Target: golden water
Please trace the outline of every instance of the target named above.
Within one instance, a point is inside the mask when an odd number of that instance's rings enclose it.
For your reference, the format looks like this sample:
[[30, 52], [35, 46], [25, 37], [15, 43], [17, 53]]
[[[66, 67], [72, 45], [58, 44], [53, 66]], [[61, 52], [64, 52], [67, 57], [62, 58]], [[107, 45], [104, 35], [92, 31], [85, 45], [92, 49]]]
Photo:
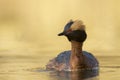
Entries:
[[[26, 50], [22, 52], [23, 51], [17, 51], [15, 52], [11, 50], [9, 51], [2, 51], [3, 55], [0, 56], [0, 80], [31, 80], [62, 80], [93, 80], [111, 80], [116, 79], [114, 80], [119, 80], [120, 78], [119, 73], [120, 75], [120, 56], [96, 56], [98, 59], [100, 63], [100, 68], [99, 75], [91, 77], [85, 78], [87, 79], [82, 79], [81, 76], [77, 77], [77, 79], [70, 76], [69, 73], [64, 74], [62, 73], [63, 74], [48, 71], [45, 70], [45, 66], [49, 59], [50, 59], [56, 55], [50, 55], [57, 52], [49, 52], [33, 51], [31, 56], [30, 54], [27, 55], [20, 55], [21, 54], [31, 53], [26, 51]], [[8, 55], [4, 54], [7, 53], [19, 53], [19, 55]], [[83, 76], [87, 76], [87, 73], [86, 75]], [[43, 55], [40, 55], [41, 54]]]

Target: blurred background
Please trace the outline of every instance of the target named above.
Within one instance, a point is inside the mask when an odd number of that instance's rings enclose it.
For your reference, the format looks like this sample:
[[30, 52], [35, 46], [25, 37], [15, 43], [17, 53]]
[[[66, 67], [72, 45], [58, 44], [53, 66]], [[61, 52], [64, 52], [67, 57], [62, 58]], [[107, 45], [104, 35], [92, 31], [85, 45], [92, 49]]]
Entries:
[[4, 54], [5, 55], [33, 55], [38, 54], [42, 55], [46, 53], [49, 53], [49, 55], [55, 55], [62, 51], [71, 49], [70, 48], [70, 44], [66, 38], [64, 37], [58, 37], [57, 34], [62, 31], [63, 31], [64, 25], [71, 19], [75, 20], [78, 19], [83, 20], [84, 24], [86, 25], [86, 29], [88, 36], [88, 37], [84, 44], [84, 50], [86, 50], [92, 52], [96, 55], [111, 55], [109, 56], [116, 55], [114, 56], [119, 55], [120, 49], [120, 42], [119, 44], [120, 38], [120, 4], [119, 6], [120, 1], [118, 0], [91, 0], [93, 1], [87, 0], [49, 0], [0, 0], [0, 55]]

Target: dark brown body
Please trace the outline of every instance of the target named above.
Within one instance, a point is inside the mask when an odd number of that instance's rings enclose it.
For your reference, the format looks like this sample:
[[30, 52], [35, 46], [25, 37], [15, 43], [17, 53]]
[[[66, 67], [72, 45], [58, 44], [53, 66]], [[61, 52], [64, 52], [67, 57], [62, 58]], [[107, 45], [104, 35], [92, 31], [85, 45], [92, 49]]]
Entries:
[[66, 51], [61, 53], [55, 58], [49, 61], [50, 62], [46, 65], [46, 69], [51, 70], [56, 70], [60, 71], [64, 70], [65, 71], [70, 71], [68, 70], [73, 71], [84, 69], [94, 69], [98, 68], [98, 64], [99, 65], [97, 60], [91, 53], [84, 51], [82, 51], [82, 47], [83, 43], [78, 42], [74, 41], [71, 41], [72, 46], [72, 50], [70, 51]]

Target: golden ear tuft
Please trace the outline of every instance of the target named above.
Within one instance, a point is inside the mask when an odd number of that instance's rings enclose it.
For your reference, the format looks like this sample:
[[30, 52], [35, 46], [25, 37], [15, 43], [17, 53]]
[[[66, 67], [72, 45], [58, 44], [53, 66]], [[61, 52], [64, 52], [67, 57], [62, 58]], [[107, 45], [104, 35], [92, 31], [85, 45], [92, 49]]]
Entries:
[[71, 25], [71, 29], [74, 30], [85, 30], [85, 25], [84, 25], [82, 20], [75, 20], [73, 24]]
[[80, 30], [85, 30], [85, 25], [81, 25], [80, 28]]

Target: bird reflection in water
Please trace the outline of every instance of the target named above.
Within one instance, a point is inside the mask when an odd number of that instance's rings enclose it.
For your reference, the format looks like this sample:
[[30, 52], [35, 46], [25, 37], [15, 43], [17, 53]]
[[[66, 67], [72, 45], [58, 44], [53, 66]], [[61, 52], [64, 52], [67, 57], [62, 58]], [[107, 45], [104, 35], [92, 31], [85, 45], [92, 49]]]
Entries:
[[[50, 75], [52, 78], [59, 78], [57, 80], [61, 79], [60, 80], [99, 80], [98, 75], [99, 75], [99, 70], [98, 69], [95, 69], [95, 70], [79, 70], [79, 71], [53, 71], [53, 72], [50, 72]], [[54, 80], [54, 79], [53, 79]], [[56, 79], [55, 80], [56, 80]]]

